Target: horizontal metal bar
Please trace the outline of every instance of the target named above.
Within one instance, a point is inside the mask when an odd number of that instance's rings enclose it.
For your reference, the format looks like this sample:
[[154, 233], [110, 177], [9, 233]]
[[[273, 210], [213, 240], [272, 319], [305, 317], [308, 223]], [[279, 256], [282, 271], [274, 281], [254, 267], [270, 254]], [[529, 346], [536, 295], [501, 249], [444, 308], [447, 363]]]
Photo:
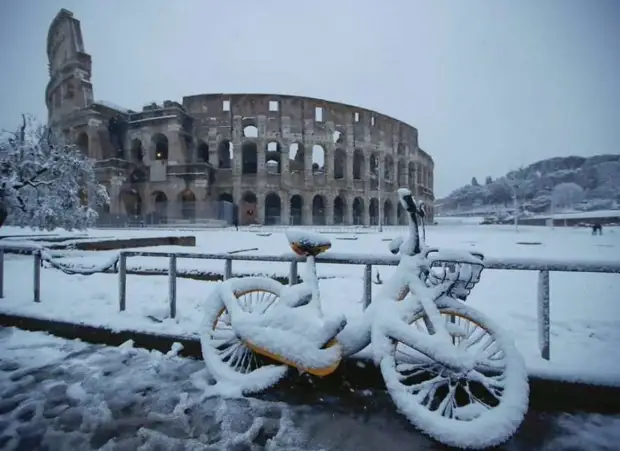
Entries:
[[[486, 269], [504, 270], [547, 271], [574, 272], [607, 273], [620, 273], [620, 262], [600, 261], [560, 260], [527, 258], [488, 258], [484, 261]], [[242, 255], [220, 254], [186, 253], [150, 252], [130, 251], [121, 251], [129, 257], [168, 257], [174, 253], [178, 258], [222, 260], [255, 261], [278, 262], [305, 261], [304, 257], [299, 257], [293, 253], [277, 255]], [[370, 257], [357, 254], [331, 253], [316, 256], [317, 262], [331, 264], [395, 266], [399, 263], [399, 256]]]
[[[611, 273], [620, 274], [620, 261], [572, 260], [562, 260], [531, 258], [485, 258], [485, 269], [500, 270], [549, 271], [595, 273]], [[275, 262], [290, 262], [295, 261], [302, 262], [306, 259], [291, 252], [278, 255], [252, 255], [221, 253], [217, 254], [181, 252], [132, 251], [120, 251], [127, 257], [169, 257], [174, 254], [178, 259], [196, 259]], [[387, 266], [396, 266], [399, 262], [399, 256], [388, 255], [379, 257], [375, 256], [366, 256], [358, 254], [330, 252], [317, 257], [317, 262], [331, 264]], [[24, 252], [33, 253], [41, 249], [34, 247], [0, 245], [3, 250], [18, 250]]]

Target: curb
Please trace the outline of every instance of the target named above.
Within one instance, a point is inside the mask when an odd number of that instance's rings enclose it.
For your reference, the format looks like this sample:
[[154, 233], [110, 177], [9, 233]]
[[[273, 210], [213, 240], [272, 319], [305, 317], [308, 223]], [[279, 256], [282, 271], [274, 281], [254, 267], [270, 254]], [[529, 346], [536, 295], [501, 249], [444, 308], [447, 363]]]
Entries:
[[[65, 339], [79, 339], [88, 343], [112, 346], [118, 346], [129, 340], [134, 340], [134, 346], [165, 353], [171, 349], [173, 342], [180, 342], [183, 346], [180, 356], [202, 359], [200, 340], [196, 337], [125, 330], [114, 330], [107, 328], [12, 314], [0, 313], [0, 326], [15, 327], [25, 330], [46, 332]], [[620, 413], [620, 387], [613, 387], [571, 382], [557, 381], [530, 376], [530, 408], [542, 412], [559, 411], [566, 412], [585, 411], [609, 414]], [[336, 393], [344, 391], [373, 389], [384, 390], [384, 384], [380, 371], [372, 362], [352, 359], [346, 359], [335, 373], [325, 378], [314, 377], [306, 374], [293, 378], [292, 383], [300, 383], [299, 379], [304, 379], [317, 389], [329, 393]]]

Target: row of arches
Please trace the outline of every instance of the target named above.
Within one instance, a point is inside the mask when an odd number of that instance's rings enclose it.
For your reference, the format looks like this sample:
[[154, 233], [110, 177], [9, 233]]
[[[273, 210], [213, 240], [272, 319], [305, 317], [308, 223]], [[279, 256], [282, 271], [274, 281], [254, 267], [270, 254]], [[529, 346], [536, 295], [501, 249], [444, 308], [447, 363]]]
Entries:
[[[372, 197], [368, 203], [361, 197], [355, 197], [349, 206], [346, 197], [338, 195], [334, 198], [332, 204], [332, 212], [328, 211], [328, 202], [326, 196], [319, 194], [313, 196], [309, 210], [311, 216], [309, 224], [305, 224], [304, 217], [304, 197], [299, 194], [292, 195], [289, 200], [289, 216], [287, 222], [283, 210], [283, 203], [279, 195], [274, 192], [270, 192], [265, 197], [263, 208], [263, 220], [265, 225], [274, 225], [287, 223], [291, 225], [327, 225], [329, 216], [333, 225], [343, 225], [349, 223], [349, 212], [353, 225], [378, 225], [380, 216], [379, 199]], [[406, 212], [398, 202], [386, 199], [383, 204], [382, 216], [384, 225], [407, 224]], [[256, 195], [252, 192], [246, 192], [242, 196], [240, 204], [242, 208], [248, 206], [257, 212], [260, 207]], [[219, 196], [218, 200], [233, 203], [232, 194], [225, 193]], [[246, 215], [246, 222], [252, 222]], [[366, 218], [366, 208], [368, 214]]]
[[[239, 224], [258, 223], [261, 216], [264, 224], [269, 225], [279, 224], [302, 225], [324, 225], [328, 224], [341, 225], [347, 224], [360, 225], [378, 225], [380, 216], [379, 199], [373, 198], [366, 200], [361, 197], [356, 197], [350, 202], [343, 196], [335, 196], [330, 204], [326, 196], [319, 194], [312, 197], [307, 213], [311, 217], [304, 217], [304, 196], [297, 194], [291, 196], [288, 202], [288, 215], [284, 214], [284, 203], [278, 193], [270, 192], [265, 196], [263, 205], [259, 205], [257, 196], [252, 192], [245, 192], [236, 207], [231, 193], [223, 193], [218, 196], [218, 211], [212, 213], [221, 219], [232, 220], [232, 211], [237, 210]], [[151, 192], [153, 209], [147, 213], [143, 200], [138, 192], [132, 189], [121, 192], [121, 198], [126, 214], [133, 216], [142, 216], [146, 214], [154, 214], [160, 218], [166, 218], [169, 214], [169, 202], [177, 202], [182, 219], [191, 220], [197, 217], [198, 202], [196, 195], [188, 188], [179, 193], [176, 199], [169, 199], [163, 191]], [[384, 225], [407, 224], [405, 211], [399, 203], [387, 198], [383, 203], [381, 212]]]
[[[361, 180], [368, 169], [373, 185], [377, 186], [379, 178], [389, 182], [397, 182], [401, 184], [413, 184], [409, 181], [417, 180], [426, 186], [432, 186], [432, 172], [418, 163], [411, 161], [407, 162], [401, 159], [397, 161], [390, 155], [384, 155], [383, 173], [380, 175], [380, 155], [376, 152], [366, 156], [361, 148], [353, 151], [352, 172], [352, 179]], [[252, 141], [247, 141], [242, 144], [241, 155], [242, 165], [242, 174], [256, 174], [258, 170], [258, 145]], [[271, 174], [280, 174], [282, 170], [282, 159], [284, 154], [279, 143], [275, 142], [268, 142], [265, 155], [266, 173]], [[306, 167], [305, 146], [297, 141], [290, 145], [288, 155], [290, 172], [305, 172]], [[320, 144], [314, 144], [311, 149], [312, 173], [324, 173], [328, 171], [328, 163], [326, 159], [326, 151]], [[347, 152], [342, 148], [336, 148], [333, 155], [333, 175], [335, 180], [345, 179], [347, 172]], [[234, 154], [233, 145], [230, 141], [224, 140], [218, 146], [218, 167], [224, 169], [231, 168]], [[209, 156], [209, 149], [207, 143], [201, 142], [199, 146], [199, 155]]]
[[[411, 161], [407, 163], [400, 158], [396, 164], [392, 155], [384, 155], [383, 174], [379, 174], [380, 168], [380, 155], [374, 152], [366, 156], [361, 148], [356, 148], [353, 153], [352, 175], [354, 180], [361, 180], [367, 169], [371, 177], [371, 184], [376, 187], [379, 178], [391, 182], [402, 184], [412, 184], [413, 179], [425, 186], [432, 186], [432, 171], [418, 163]], [[254, 141], [244, 141], [241, 150], [242, 174], [258, 174], [258, 144]], [[266, 173], [277, 174], [282, 173], [282, 159], [285, 154], [279, 142], [271, 141], [266, 144]], [[305, 172], [306, 160], [306, 148], [302, 143], [294, 142], [288, 147], [289, 172]], [[224, 169], [231, 168], [235, 155], [232, 142], [223, 139], [217, 146], [217, 167]], [[151, 136], [151, 145], [154, 160], [166, 161], [169, 157], [169, 140], [162, 132]], [[339, 147], [334, 150], [332, 163], [334, 179], [345, 179], [347, 170], [346, 166], [347, 154], [344, 148]], [[323, 173], [327, 171], [326, 152], [323, 146], [316, 144], [311, 147], [312, 173]], [[136, 137], [131, 143], [129, 151], [129, 160], [136, 162], [143, 161], [145, 153], [142, 141]], [[196, 158], [200, 161], [208, 162], [215, 165], [216, 161], [211, 161], [209, 145], [201, 139], [196, 147]], [[89, 156], [89, 136], [83, 131], [77, 137], [75, 143], [85, 154]]]
[[[278, 174], [282, 172], [282, 161], [283, 155], [288, 154], [290, 172], [305, 172], [306, 166], [306, 148], [303, 143], [293, 142], [286, 153], [278, 141], [271, 141], [266, 144], [265, 155], [266, 169], [268, 173]], [[230, 169], [236, 155], [233, 143], [226, 139], [219, 142], [216, 153], [216, 161], [212, 161], [215, 157], [211, 154], [209, 145], [203, 140], [198, 141], [195, 152], [195, 158], [199, 161], [208, 162], [222, 169]], [[396, 167], [394, 156], [385, 154], [384, 161], [384, 170], [381, 176], [384, 180], [394, 181], [403, 174], [407, 173], [410, 179], [416, 171], [420, 172], [419, 180], [423, 179], [424, 169], [421, 164], [412, 162], [407, 163], [403, 160], [399, 159]], [[353, 179], [362, 179], [368, 163], [370, 174], [378, 178], [380, 157], [378, 153], [372, 153], [367, 157], [362, 149], [356, 148], [353, 154]], [[258, 143], [253, 140], [247, 140], [242, 143], [240, 154], [243, 174], [256, 174], [258, 170]], [[321, 144], [314, 144], [310, 150], [311, 154], [310, 160], [313, 173], [325, 173], [328, 167], [327, 152]], [[167, 160], [169, 156], [169, 139], [163, 134], [159, 133], [152, 136], [151, 143], [155, 160]], [[338, 147], [334, 152], [332, 164], [335, 179], [345, 179], [347, 154], [344, 148]], [[134, 161], [142, 161], [145, 154], [142, 141], [136, 138], [132, 140], [130, 147], [130, 159]]]

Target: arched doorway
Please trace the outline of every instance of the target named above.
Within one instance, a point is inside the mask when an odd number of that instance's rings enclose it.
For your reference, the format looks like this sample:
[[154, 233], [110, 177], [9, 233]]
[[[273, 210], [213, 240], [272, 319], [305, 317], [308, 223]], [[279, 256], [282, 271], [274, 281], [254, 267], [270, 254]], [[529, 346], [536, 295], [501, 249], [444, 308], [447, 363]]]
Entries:
[[240, 208], [240, 224], [257, 224], [257, 199], [256, 195], [252, 192], [247, 191], [242, 197]]
[[388, 225], [394, 225], [392, 221], [393, 213], [393, 207], [392, 203], [389, 199], [387, 200], [386, 200], [384, 204], [383, 215], [384, 219], [383, 220], [383, 224]]
[[142, 201], [141, 197], [138, 192], [134, 189], [130, 189], [122, 192], [121, 195], [121, 200], [124, 207], [125, 211], [128, 216], [137, 216], [141, 215], [142, 211]]
[[265, 208], [264, 223], [267, 225], [273, 225], [281, 223], [281, 199], [277, 194], [273, 193], [269, 193], [265, 199]]
[[312, 217], [313, 225], [325, 225], [326, 221], [325, 206], [325, 200], [323, 196], [319, 195], [315, 195], [312, 202]]
[[379, 221], [379, 204], [378, 199], [374, 198], [372, 198], [370, 202], [369, 211], [370, 221], [370, 225], [378, 225]]
[[401, 225], [407, 225], [408, 221], [406, 212], [400, 203], [399, 201], [398, 203], [397, 210], [397, 214], [398, 224]]
[[196, 213], [196, 198], [194, 193], [190, 189], [186, 189], [180, 194], [181, 208], [181, 215], [183, 219], [188, 220], [195, 219]]
[[164, 192], [159, 191], [153, 192], [154, 210], [154, 219], [156, 223], [165, 223], [167, 218], [168, 201], [167, 197]]
[[344, 224], [346, 215], [346, 205], [344, 200], [341, 196], [337, 196], [334, 200], [334, 210], [333, 214], [334, 224], [339, 225]]
[[362, 198], [358, 197], [353, 200], [353, 225], [363, 225], [364, 217], [364, 203]]
[[302, 218], [303, 200], [302, 196], [298, 195], [293, 195], [290, 200], [290, 225], [302, 225]]

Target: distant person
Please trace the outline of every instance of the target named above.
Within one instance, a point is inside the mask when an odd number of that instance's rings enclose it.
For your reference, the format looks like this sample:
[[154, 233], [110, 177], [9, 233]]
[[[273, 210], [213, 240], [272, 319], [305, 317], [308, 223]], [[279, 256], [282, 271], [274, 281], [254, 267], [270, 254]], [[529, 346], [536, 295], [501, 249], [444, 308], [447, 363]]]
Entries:
[[592, 235], [596, 235], [598, 234], [599, 236], [602, 235], [602, 226], [600, 223], [596, 223], [592, 225]]

